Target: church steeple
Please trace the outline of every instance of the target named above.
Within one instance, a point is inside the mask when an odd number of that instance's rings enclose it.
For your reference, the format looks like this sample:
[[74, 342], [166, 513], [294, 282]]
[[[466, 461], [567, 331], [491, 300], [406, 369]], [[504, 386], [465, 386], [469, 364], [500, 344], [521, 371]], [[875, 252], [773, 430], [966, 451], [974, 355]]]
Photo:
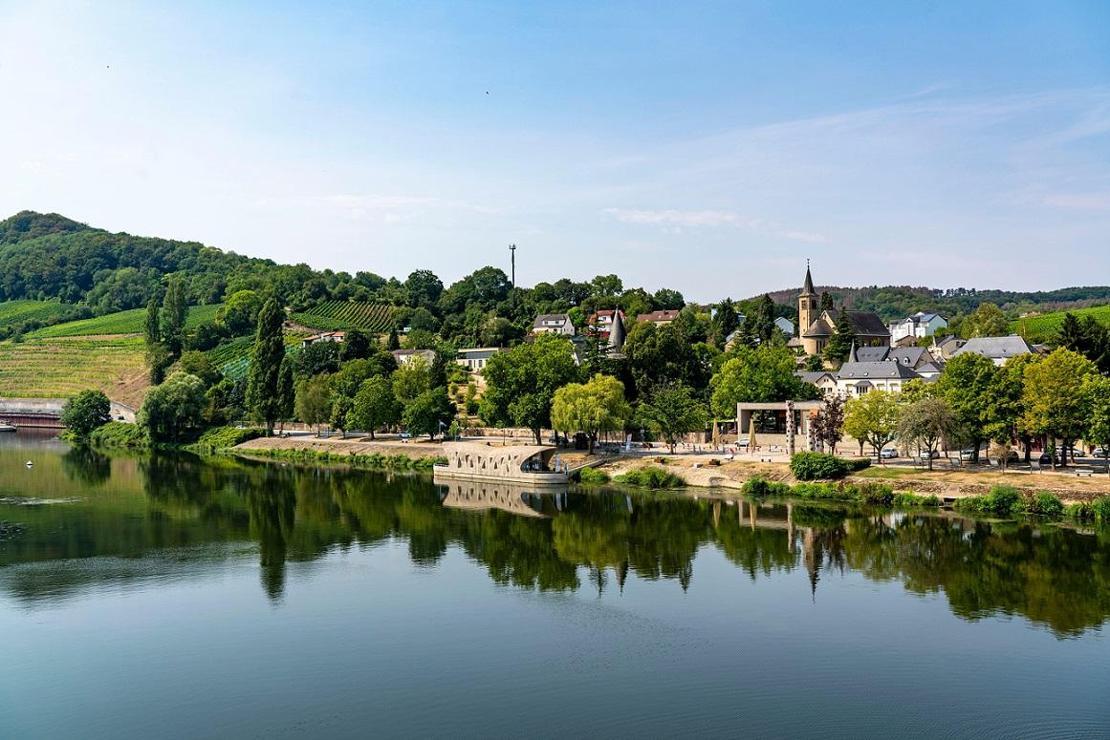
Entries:
[[818, 302], [818, 297], [815, 290], [809, 264], [808, 258], [802, 290], [798, 298], [798, 336], [803, 339], [803, 346], [807, 354], [816, 354], [817, 350], [815, 340], [804, 340], [805, 335], [819, 315]]
[[809, 259], [807, 262], [806, 272], [801, 295], [805, 296], [808, 295], [816, 295], [810, 269]]

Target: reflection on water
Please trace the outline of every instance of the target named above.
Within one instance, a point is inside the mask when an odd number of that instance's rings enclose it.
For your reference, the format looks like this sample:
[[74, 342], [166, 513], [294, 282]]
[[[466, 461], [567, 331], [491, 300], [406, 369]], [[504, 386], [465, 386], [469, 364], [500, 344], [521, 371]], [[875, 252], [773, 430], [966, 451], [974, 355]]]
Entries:
[[[461, 549], [498, 584], [545, 591], [622, 589], [629, 577], [672, 582], [684, 591], [700, 589], [697, 556], [705, 548], [714, 548], [752, 581], [780, 574], [806, 580], [813, 599], [821, 599], [823, 580], [831, 573], [857, 572], [873, 582], [897, 582], [913, 594], [942, 593], [953, 613], [970, 621], [997, 614], [1019, 615], [1064, 637], [1100, 627], [1110, 613], [1110, 536], [1052, 527], [985, 523], [944, 515], [879, 512], [841, 506], [751, 503], [663, 494], [565, 491], [543, 495], [510, 486], [461, 482], [439, 487], [422, 477], [390, 476], [338, 469], [316, 469], [224, 459], [202, 462], [188, 455], [110, 458], [94, 452], [24, 443], [0, 445], [0, 499], [77, 500], [37, 506], [0, 505], [0, 588], [27, 606], [47, 605], [100, 585], [149, 578], [186, 577], [204, 564], [241, 557], [243, 546], [256, 548], [262, 588], [276, 602], [283, 596], [288, 563], [315, 560], [334, 548], [365, 547], [388, 541], [404, 542], [414, 565], [435, 566], [453, 546]], [[21, 463], [33, 457], [32, 470]]]

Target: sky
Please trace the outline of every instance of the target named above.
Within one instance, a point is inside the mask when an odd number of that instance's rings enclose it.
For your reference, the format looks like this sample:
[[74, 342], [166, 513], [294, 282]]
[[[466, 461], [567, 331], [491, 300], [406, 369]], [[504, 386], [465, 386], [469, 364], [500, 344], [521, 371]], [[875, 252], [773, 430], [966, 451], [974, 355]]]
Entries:
[[508, 268], [508, 244], [516, 243], [518, 284], [617, 272], [629, 286], [678, 288], [690, 300], [737, 298], [799, 285], [809, 258], [818, 284], [1045, 289], [1110, 281], [1110, 2], [979, 3], [559, 2], [236, 3], [0, 2], [0, 216], [26, 209], [57, 213], [113, 231], [198, 241], [242, 254], [402, 278], [415, 269], [432, 268], [447, 284], [486, 264]]

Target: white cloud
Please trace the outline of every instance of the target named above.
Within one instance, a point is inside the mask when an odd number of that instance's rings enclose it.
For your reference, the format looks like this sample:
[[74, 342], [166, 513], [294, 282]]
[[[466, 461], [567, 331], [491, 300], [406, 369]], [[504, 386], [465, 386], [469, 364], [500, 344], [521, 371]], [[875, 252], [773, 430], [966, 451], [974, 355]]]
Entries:
[[1047, 205], [1059, 208], [1069, 209], [1101, 211], [1105, 210], [1110, 211], [1110, 191], [1105, 192], [1075, 193], [1063, 193], [1051, 194], [1044, 197], [1043, 202]]

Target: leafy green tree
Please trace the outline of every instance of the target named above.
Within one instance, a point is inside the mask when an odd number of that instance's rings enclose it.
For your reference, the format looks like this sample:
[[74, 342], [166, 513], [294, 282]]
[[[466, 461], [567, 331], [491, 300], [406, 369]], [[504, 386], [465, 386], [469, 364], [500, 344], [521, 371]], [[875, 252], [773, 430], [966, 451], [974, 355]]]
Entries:
[[1066, 313], [1056, 339], [1057, 346], [1072, 350], [1090, 359], [1102, 373], [1110, 373], [1110, 328], [1101, 323], [1092, 316], [1086, 316], [1081, 320], [1070, 313]]
[[231, 294], [217, 311], [216, 322], [223, 327], [227, 336], [241, 336], [250, 334], [257, 326], [258, 315], [263, 305], [263, 298], [256, 290], [244, 289]]
[[247, 406], [254, 417], [265, 423], [267, 435], [271, 435], [275, 421], [280, 417], [282, 405], [279, 386], [281, 369], [285, 354], [282, 330], [284, 313], [276, 300], [271, 298], [263, 306], [259, 314], [257, 330], [251, 355], [246, 398]]
[[392, 352], [401, 348], [398, 334], [395, 327], [390, 329], [387, 340], [387, 344], [386, 346], [387, 350]]
[[507, 351], [493, 354], [482, 373], [487, 386], [479, 407], [479, 417], [488, 425], [499, 427], [514, 425], [529, 428], [538, 444], [542, 443], [542, 429], [551, 426], [551, 403], [557, 389], [577, 379], [578, 373], [571, 343], [565, 338], [549, 334], [538, 336], [533, 343], [519, 345]]
[[704, 390], [707, 386], [711, 368], [704, 355], [698, 351], [697, 344], [690, 341], [684, 334], [680, 321], [660, 327], [650, 323], [638, 323], [628, 335], [623, 349], [635, 388], [635, 396], [647, 394], [653, 387], [677, 383], [681, 383], [697, 391]]
[[844, 432], [858, 441], [861, 455], [865, 441], [872, 446], [877, 460], [882, 464], [881, 449], [896, 438], [899, 415], [899, 399], [895, 393], [881, 390], [874, 390], [861, 396], [849, 399], [846, 404], [843, 427]]
[[738, 402], [768, 402], [815, 399], [819, 393], [815, 387], [801, 380], [795, 373], [795, 362], [792, 353], [784, 347], [763, 346], [756, 348], [740, 347], [735, 350], [732, 358], [726, 361], [710, 381], [711, 395], [711, 411], [719, 418], [734, 418]]
[[284, 422], [293, 418], [295, 411], [295, 402], [296, 401], [294, 363], [291, 357], [287, 356], [283, 359], [280, 369], [278, 382], [279, 418], [283, 423], [282, 430], [284, 430]]
[[161, 342], [161, 327], [159, 315], [160, 311], [160, 305], [156, 297], [152, 297], [147, 304], [147, 310], [144, 327], [144, 339], [148, 348]]
[[420, 307], [435, 306], [444, 290], [443, 282], [430, 270], [416, 270], [410, 274], [404, 283], [404, 289], [408, 297], [409, 305], [413, 307]]
[[173, 277], [168, 282], [160, 315], [162, 339], [171, 356], [175, 358], [179, 356], [184, 344], [184, 331], [188, 310], [188, 305], [184, 280], [180, 277]]
[[831, 363], [838, 365], [849, 360], [851, 349], [856, 339], [854, 330], [846, 312], [842, 310], [837, 320], [835, 331], [826, 343], [823, 354], [824, 358]]
[[654, 388], [648, 399], [641, 403], [637, 411], [637, 418], [640, 423], [662, 438], [669, 445], [672, 455], [680, 438], [687, 433], [703, 431], [707, 423], [707, 414], [705, 404], [697, 398], [690, 388], [680, 383]]
[[331, 375], [317, 375], [309, 377], [303, 377], [296, 382], [295, 401], [295, 416], [303, 423], [314, 426], [322, 424], [329, 421], [332, 405]]
[[983, 302], [971, 314], [964, 318], [961, 327], [962, 332], [965, 338], [1004, 336], [1010, 334], [1009, 323], [1002, 311], [996, 304], [989, 302]]
[[[371, 377], [389, 375], [389, 368], [375, 357], [343, 363], [338, 372], [331, 376], [332, 404], [330, 422], [336, 428], [345, 431], [350, 428], [349, 414], [354, 404], [354, 399], [363, 383]], [[387, 354], [391, 362], [393, 358]]]
[[63, 407], [60, 420], [67, 431], [76, 441], [85, 443], [94, 430], [111, 421], [110, 408], [110, 401], [104, 393], [98, 390], [85, 390], [67, 400]]
[[1025, 450], [1027, 462], [1030, 454], [1030, 434], [1022, 422], [1025, 410], [1023, 405], [1024, 373], [1026, 367], [1038, 361], [1040, 356], [1033, 354], [1024, 354], [1009, 358], [1002, 367], [997, 369], [987, 393], [984, 433], [996, 443], [1009, 445], [1014, 439], [1020, 440]]
[[730, 298], [727, 298], [718, 305], [712, 321], [712, 340], [715, 346], [721, 349], [725, 348], [727, 339], [739, 326], [739, 319], [734, 304]]
[[834, 309], [834, 304], [832, 296], [826, 291], [822, 291], [819, 301], [819, 312], [830, 311]]
[[341, 349], [339, 343], [319, 341], [310, 344], [302, 349], [296, 357], [296, 371], [299, 376], [310, 376], [333, 373], [339, 370]]
[[408, 432], [415, 435], [422, 434], [427, 434], [431, 439], [447, 428], [454, 417], [455, 409], [448, 396], [446, 388], [440, 387], [426, 390], [405, 406], [402, 417], [402, 421]]
[[395, 423], [399, 420], [401, 408], [394, 394], [394, 389], [390, 379], [383, 376], [375, 376], [364, 381], [355, 396], [351, 414], [351, 420], [354, 427], [368, 431], [371, 439], [374, 439], [376, 428]]
[[432, 387], [431, 380], [431, 368], [423, 358], [415, 357], [409, 362], [401, 366], [392, 375], [392, 388], [394, 396], [402, 405], [407, 404]]
[[958, 422], [947, 401], [940, 397], [924, 399], [904, 406], [900, 411], [897, 429], [897, 436], [903, 443], [916, 445], [926, 453], [929, 471], [933, 469], [933, 455], [939, 448], [939, 444], [959, 430]]
[[340, 351], [340, 357], [342, 362], [358, 359], [366, 359], [374, 352], [376, 343], [367, 332], [357, 329], [353, 329], [346, 332]]
[[1090, 375], [1085, 381], [1084, 390], [1090, 411], [1085, 438], [1087, 442], [1097, 445], [1102, 448], [1107, 475], [1110, 476], [1110, 378], [1099, 375]]
[[[1089, 398], [1084, 392], [1084, 385], [1090, 377], [1097, 374], [1097, 369], [1090, 360], [1071, 350], [1059, 348], [1038, 362], [1028, 365], [1024, 370], [1024, 382], [1022, 400], [1024, 408], [1022, 423], [1033, 432], [1045, 435], [1052, 439], [1061, 439], [1065, 450], [1071, 449], [1072, 443], [1082, 436], [1087, 427], [1089, 411]], [[1066, 466], [1067, 462], [1066, 455], [1061, 462]]]
[[555, 391], [551, 412], [553, 427], [569, 435], [580, 431], [586, 434], [589, 441], [589, 453], [592, 453], [599, 434], [606, 431], [620, 431], [631, 417], [631, 408], [625, 399], [623, 384], [614, 377], [598, 374], [585, 383], [571, 383]]
[[176, 443], [190, 441], [198, 437], [203, 427], [206, 400], [204, 384], [198, 377], [182, 373], [175, 373], [162, 384], [151, 389], [146, 396], [138, 416], [139, 425], [144, 428], [149, 438], [155, 443]]
[[946, 400], [961, 428], [961, 436], [969, 441], [973, 449], [973, 461], [978, 462], [980, 448], [986, 436], [992, 390], [998, 370], [990, 359], [973, 353], [965, 353], [954, 357], [949, 360], [937, 382], [938, 394]]

